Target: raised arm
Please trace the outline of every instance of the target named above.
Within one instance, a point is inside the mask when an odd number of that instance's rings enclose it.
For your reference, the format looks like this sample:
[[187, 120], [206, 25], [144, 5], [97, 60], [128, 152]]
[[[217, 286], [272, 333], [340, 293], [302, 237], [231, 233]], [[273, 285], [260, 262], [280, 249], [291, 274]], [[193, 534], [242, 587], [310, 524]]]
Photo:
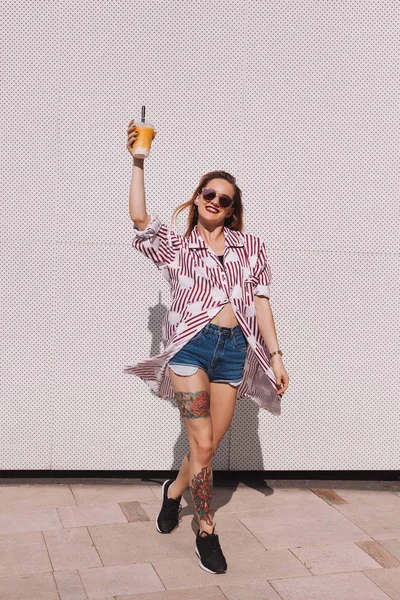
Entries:
[[[150, 221], [150, 216], [147, 212], [145, 198], [144, 175], [144, 159], [139, 159], [132, 156], [132, 171], [129, 196], [129, 210], [130, 216], [139, 230], [144, 230]], [[137, 135], [137, 131], [135, 127], [134, 120], [132, 120], [128, 127], [128, 135], [127, 148], [131, 155], [133, 151], [132, 147]]]
[[[182, 237], [174, 232], [169, 230], [166, 225], [161, 222], [156, 214], [150, 215], [146, 209], [144, 179], [144, 159], [139, 159], [132, 156], [132, 173], [129, 196], [129, 213], [133, 223], [133, 237], [132, 246], [154, 262], [161, 269], [166, 268], [168, 264], [174, 261], [177, 251], [182, 247]], [[137, 136], [133, 119], [128, 126], [128, 141], [126, 146], [131, 155], [133, 151], [133, 144]], [[152, 133], [155, 138], [156, 132]]]
[[139, 230], [144, 230], [150, 221], [150, 216], [147, 212], [145, 199], [144, 176], [144, 159], [133, 158], [131, 179], [129, 195], [129, 210], [130, 216]]

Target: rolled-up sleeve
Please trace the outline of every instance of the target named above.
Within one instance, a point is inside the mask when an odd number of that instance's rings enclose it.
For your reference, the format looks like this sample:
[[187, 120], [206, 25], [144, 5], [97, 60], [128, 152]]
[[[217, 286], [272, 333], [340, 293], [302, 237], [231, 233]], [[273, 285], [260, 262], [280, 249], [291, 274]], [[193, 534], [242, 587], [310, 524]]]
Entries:
[[182, 243], [181, 236], [177, 235], [174, 231], [170, 231], [166, 225], [161, 222], [158, 216], [155, 213], [144, 230], [139, 230], [134, 222], [133, 225], [133, 234], [132, 247], [141, 252], [146, 257], [150, 259], [159, 267], [167, 265], [174, 260], [174, 258]]
[[255, 264], [248, 279], [254, 286], [253, 292], [255, 296], [262, 296], [270, 298], [270, 285], [272, 278], [271, 268], [269, 262], [265, 243], [261, 241]]

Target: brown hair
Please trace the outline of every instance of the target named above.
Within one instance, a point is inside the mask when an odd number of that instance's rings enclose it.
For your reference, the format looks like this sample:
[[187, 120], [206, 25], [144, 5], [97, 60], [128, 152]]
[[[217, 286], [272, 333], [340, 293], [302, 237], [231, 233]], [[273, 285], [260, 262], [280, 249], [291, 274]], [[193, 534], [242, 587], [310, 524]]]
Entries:
[[242, 196], [240, 188], [237, 186], [235, 177], [225, 171], [213, 171], [203, 175], [190, 200], [181, 204], [173, 211], [171, 219], [171, 228], [179, 213], [181, 213], [185, 208], [189, 207], [189, 212], [187, 222], [187, 229], [184, 236], [188, 238], [198, 221], [198, 208], [194, 201], [201, 192], [202, 188], [207, 186], [208, 182], [215, 178], [224, 179], [233, 185], [234, 189], [234, 193], [233, 197], [234, 203], [233, 207], [234, 209], [232, 216], [226, 219], [224, 226], [237, 231], [242, 231], [243, 227], [243, 213]]

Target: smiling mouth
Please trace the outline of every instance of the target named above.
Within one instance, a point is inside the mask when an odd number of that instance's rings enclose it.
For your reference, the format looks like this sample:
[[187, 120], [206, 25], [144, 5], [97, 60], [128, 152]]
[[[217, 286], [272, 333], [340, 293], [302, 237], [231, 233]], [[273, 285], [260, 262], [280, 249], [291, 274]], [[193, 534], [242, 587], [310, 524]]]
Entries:
[[215, 213], [215, 214], [219, 212], [217, 209], [213, 209], [209, 207], [206, 207], [206, 210], [210, 212]]

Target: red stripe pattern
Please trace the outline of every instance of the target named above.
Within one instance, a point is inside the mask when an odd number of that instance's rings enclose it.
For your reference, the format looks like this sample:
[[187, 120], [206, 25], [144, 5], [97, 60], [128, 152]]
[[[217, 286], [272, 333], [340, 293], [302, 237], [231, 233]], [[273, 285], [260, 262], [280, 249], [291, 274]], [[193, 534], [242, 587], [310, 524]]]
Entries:
[[276, 393], [278, 388], [269, 360], [269, 353], [257, 325], [254, 299], [255, 295], [270, 297], [271, 270], [268, 259], [265, 243], [257, 236], [225, 228], [224, 268], [218, 258], [209, 248], [195, 226], [189, 237], [179, 235], [162, 223], [157, 215], [152, 215], [148, 226], [143, 230], [138, 230], [135, 225], [132, 246], [154, 262], [169, 283], [172, 300], [171, 305], [164, 318], [162, 334], [164, 350], [161, 354], [124, 367], [123, 372], [140, 377], [161, 398], [174, 398], [167, 362], [229, 302], [249, 343], [242, 381], [238, 388], [237, 398], [251, 398], [260, 407], [276, 415], [281, 415], [281, 399]]

